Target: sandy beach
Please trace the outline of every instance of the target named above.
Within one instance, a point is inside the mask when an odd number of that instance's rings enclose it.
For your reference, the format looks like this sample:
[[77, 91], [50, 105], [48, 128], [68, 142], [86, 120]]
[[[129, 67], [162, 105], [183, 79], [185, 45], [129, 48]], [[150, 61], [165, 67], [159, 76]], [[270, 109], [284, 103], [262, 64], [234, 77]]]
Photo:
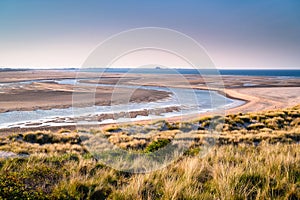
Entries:
[[[25, 85], [14, 85], [2, 88], [1, 90], [0, 105], [0, 112], [17, 111], [27, 111], [41, 109], [45, 110], [55, 108], [65, 108], [72, 107], [74, 103], [72, 97], [76, 93], [77, 104], [82, 102], [82, 106], [87, 105], [113, 105], [118, 103], [137, 102], [148, 102], [160, 100], [169, 97], [170, 93], [162, 91], [139, 89], [134, 90], [129, 88], [100, 87], [95, 88], [93, 87], [77, 87], [70, 85], [63, 85], [52, 82], [40, 83], [35, 83]], [[92, 95], [93, 98], [89, 99]], [[130, 97], [127, 95], [130, 94]]]
[[264, 88], [248, 88], [226, 89], [225, 91], [228, 96], [245, 100], [247, 103], [241, 106], [234, 108], [228, 110], [227, 113], [246, 112], [252, 112], [278, 109], [295, 106], [300, 103], [300, 87], [266, 87]]
[[[141, 74], [137, 74], [87, 73], [83, 72], [79, 73], [51, 70], [49, 71], [43, 70], [32, 71], [0, 72], [1, 83], [0, 112], [5, 112], [19, 110], [28, 110], [60, 108], [67, 108], [72, 106], [72, 97], [75, 91], [77, 94], [77, 98], [82, 100], [81, 104], [110, 105], [119, 103], [134, 102], [151, 102], [164, 99], [170, 96], [169, 92], [137, 88], [139, 89], [116, 87], [114, 85], [155, 86], [210, 90], [214, 90], [233, 99], [243, 100], [245, 103], [240, 106], [227, 109], [224, 114], [252, 112], [278, 109], [292, 106], [300, 103], [300, 80], [296, 78], [283, 79], [279, 77], [237, 76], [224, 76], [220, 77], [210, 76], [204, 78], [198, 75], [190, 75], [180, 76], [172, 74], [165, 75]], [[78, 85], [59, 84], [53, 80], [68, 79], [73, 79], [75, 78], [80, 79]], [[200, 116], [214, 114], [207, 111], [206, 113], [184, 116], [184, 119], [193, 119]], [[86, 83], [110, 84], [112, 87], [91, 87]], [[144, 116], [147, 111], [131, 112], [128, 114], [132, 117], [139, 115]], [[90, 101], [85, 97], [94, 90], [95, 98]], [[182, 120], [182, 117], [172, 117], [167, 120], [175, 121]], [[17, 82], [35, 80], [29, 84], [16, 84]], [[106, 119], [109, 116], [98, 116], [102, 119]], [[171, 111], [179, 108], [167, 108]], [[35, 81], [37, 80], [44, 80], [44, 82]], [[139, 121], [140, 124], [147, 121]], [[49, 130], [54, 127], [48, 127]], [[8, 85], [6, 83], [14, 83]]]

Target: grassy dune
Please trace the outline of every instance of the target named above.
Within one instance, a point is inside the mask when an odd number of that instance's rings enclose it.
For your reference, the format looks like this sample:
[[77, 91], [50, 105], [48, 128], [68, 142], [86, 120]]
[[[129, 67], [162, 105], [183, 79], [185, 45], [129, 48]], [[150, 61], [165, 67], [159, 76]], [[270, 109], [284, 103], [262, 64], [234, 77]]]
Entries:
[[[225, 117], [217, 116], [207, 116], [192, 122], [180, 123], [172, 123], [161, 121], [146, 125], [127, 125], [119, 127], [115, 126], [107, 127], [103, 130], [78, 130], [74, 132], [63, 130], [56, 132], [38, 131], [11, 135], [0, 139], [0, 151], [10, 151], [20, 155], [22, 157], [6, 158], [0, 158], [0, 198], [17, 199], [23, 198], [36, 199], [300, 199], [300, 105], [292, 108], [267, 112], [230, 115]], [[146, 153], [150, 153], [166, 145], [179, 135], [193, 140], [191, 146], [180, 159], [163, 169], [144, 174], [136, 174], [118, 171], [108, 167], [95, 159], [87, 149], [83, 146], [78, 134], [84, 131], [94, 135], [100, 134], [112, 143], [126, 150]], [[215, 138], [216, 144], [205, 157], [197, 156], [203, 145], [211, 138]]]

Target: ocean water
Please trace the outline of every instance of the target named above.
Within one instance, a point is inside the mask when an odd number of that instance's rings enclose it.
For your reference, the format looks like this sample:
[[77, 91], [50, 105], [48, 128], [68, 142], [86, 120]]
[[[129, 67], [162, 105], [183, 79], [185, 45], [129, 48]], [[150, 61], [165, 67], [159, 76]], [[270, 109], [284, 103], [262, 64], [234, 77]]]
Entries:
[[248, 70], [238, 69], [231, 70], [227, 69], [214, 70], [206, 69], [199, 69], [201, 70], [193, 69], [165, 69], [159, 68], [161, 69], [145, 68], [84, 68], [80, 69], [70, 69], [73, 71], [97, 72], [123, 73], [134, 73], [157, 74], [193, 74], [212, 75], [217, 74], [215, 73], [222, 75], [233, 75], [256, 76], [265, 76], [288, 77], [300, 77], [300, 69], [279, 70], [275, 69], [260, 70], [246, 69]]

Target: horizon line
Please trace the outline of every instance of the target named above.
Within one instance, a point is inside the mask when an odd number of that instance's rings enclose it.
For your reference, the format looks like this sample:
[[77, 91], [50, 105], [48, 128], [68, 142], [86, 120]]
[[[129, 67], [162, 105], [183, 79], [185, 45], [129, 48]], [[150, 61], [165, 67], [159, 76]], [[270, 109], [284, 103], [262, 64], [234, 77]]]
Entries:
[[203, 68], [192, 68], [180, 67], [176, 67], [168, 68], [157, 65], [157, 67], [131, 67], [127, 66], [111, 67], [84, 67], [78, 66], [74, 67], [70, 66], [44, 66], [46, 67], [35, 66], [31, 67], [27, 66], [16, 66], [12, 67], [8, 66], [1, 66], [0, 64], [0, 69], [26, 69], [35, 70], [44, 69], [42, 70], [49, 69], [47, 70], [56, 69], [104, 69], [159, 69], [163, 70], [170, 69], [186, 69], [193, 70], [201, 69], [201, 70], [205, 69], [209, 69], [228, 70], [300, 70], [300, 67], [281, 67], [283, 68], [275, 67], [243, 67], [239, 68], [235, 67], [227, 67]]
[[244, 67], [239, 68], [233, 67], [226, 67], [206, 68], [185, 68], [175, 67], [169, 68], [159, 67], [158, 69], [154, 67], [149, 68], [145, 67], [83, 67], [72, 67], [68, 66], [64, 67], [65, 66], [59, 67], [24, 67], [26, 66], [18, 67], [11, 67], [1, 66], [0, 69], [18, 69], [37, 70], [49, 70], [72, 69], [154, 69], [161, 70], [176, 69], [195, 70], [199, 69], [200, 70], [210, 70], [214, 69], [221, 70], [300, 70], [300, 66], [299, 68], [295, 67], [281, 68], [276, 68], [266, 67], [262, 68]]

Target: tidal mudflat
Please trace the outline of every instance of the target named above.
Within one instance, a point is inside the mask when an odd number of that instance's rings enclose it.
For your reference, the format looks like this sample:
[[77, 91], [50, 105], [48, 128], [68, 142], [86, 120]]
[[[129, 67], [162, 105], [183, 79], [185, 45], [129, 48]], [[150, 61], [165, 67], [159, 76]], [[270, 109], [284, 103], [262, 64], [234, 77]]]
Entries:
[[[25, 128], [61, 126], [74, 126], [77, 121], [90, 118], [86, 122], [95, 121], [99, 124], [115, 123], [121, 120], [137, 121], [162, 118], [174, 120], [183, 115], [192, 118], [209, 114], [219, 109], [226, 109], [226, 113], [249, 112], [282, 108], [295, 105], [300, 102], [300, 96], [299, 92], [300, 80], [295, 78], [248, 76], [222, 76], [222, 82], [214, 83], [214, 76], [204, 78], [198, 75], [184, 75], [178, 80], [178, 75], [170, 74], [166, 75], [148, 74], [133, 74], [84, 72], [76, 73], [72, 71], [56, 70], [31, 70], [27, 71], [1, 72], [1, 86], [0, 106], [1, 128]], [[82, 104], [78, 112], [84, 114], [74, 116], [74, 96], [76, 92], [77, 104]], [[212, 105], [211, 99], [219, 100], [219, 105]], [[187, 99], [196, 98], [190, 102]], [[92, 113], [86, 111], [90, 109]]]

